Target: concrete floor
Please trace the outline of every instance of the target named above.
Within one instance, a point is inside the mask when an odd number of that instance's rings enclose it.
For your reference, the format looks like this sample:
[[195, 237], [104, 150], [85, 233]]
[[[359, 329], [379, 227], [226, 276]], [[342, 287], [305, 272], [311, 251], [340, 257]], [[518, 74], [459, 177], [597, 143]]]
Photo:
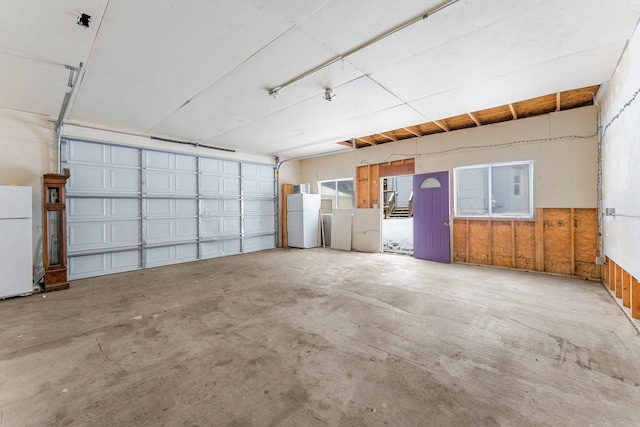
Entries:
[[309, 426], [319, 425], [460, 426], [567, 426], [640, 425], [640, 337], [600, 283], [482, 267], [431, 263], [404, 256], [313, 250], [276, 250], [78, 281], [69, 290], [0, 302], [0, 426], [87, 425], [245, 426], [256, 425]]

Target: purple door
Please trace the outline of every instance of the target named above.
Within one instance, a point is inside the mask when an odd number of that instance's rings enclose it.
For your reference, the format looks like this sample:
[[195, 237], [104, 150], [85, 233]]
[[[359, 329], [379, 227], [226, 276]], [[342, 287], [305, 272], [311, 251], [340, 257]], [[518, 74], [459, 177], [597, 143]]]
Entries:
[[449, 171], [415, 175], [413, 182], [413, 224], [414, 246], [414, 257], [418, 258], [446, 263], [450, 263], [450, 236], [449, 213]]

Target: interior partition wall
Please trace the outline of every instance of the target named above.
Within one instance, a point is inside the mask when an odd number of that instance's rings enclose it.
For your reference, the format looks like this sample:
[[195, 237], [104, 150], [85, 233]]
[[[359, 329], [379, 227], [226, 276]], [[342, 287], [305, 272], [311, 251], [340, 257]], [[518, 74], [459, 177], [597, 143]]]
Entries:
[[68, 266], [70, 280], [274, 248], [276, 244], [276, 191], [273, 165], [259, 164], [91, 141], [67, 138], [62, 140], [61, 153], [62, 167], [70, 170], [71, 175], [67, 185]]

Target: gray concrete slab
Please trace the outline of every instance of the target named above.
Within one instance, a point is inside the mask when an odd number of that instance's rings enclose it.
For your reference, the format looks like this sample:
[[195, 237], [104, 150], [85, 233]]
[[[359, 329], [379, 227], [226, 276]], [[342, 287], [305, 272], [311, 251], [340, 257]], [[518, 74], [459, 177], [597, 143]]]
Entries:
[[481, 267], [436, 264], [403, 256], [352, 253], [317, 249], [270, 251], [76, 281], [69, 290], [0, 302], [0, 426], [82, 425], [247, 425], [495, 426], [567, 426], [640, 425], [640, 337], [601, 284], [574, 279]]

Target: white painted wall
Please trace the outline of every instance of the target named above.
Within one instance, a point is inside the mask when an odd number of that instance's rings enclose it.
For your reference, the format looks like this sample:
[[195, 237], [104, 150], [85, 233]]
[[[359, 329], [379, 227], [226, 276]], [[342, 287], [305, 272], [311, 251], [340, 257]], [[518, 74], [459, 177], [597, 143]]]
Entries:
[[57, 172], [57, 158], [54, 131], [54, 124], [45, 116], [38, 115], [0, 108], [0, 163], [0, 185], [7, 185], [15, 184], [32, 187], [33, 214], [32, 218], [33, 228], [33, 254], [34, 274], [43, 268], [42, 239], [42, 201], [41, 196], [42, 174]]
[[[355, 177], [356, 166], [380, 163], [412, 157], [416, 158], [416, 174], [446, 170], [452, 172], [454, 167], [490, 163], [534, 160], [534, 206], [541, 208], [595, 208], [597, 204], [597, 108], [585, 107], [531, 118], [405, 140], [400, 142], [364, 148], [348, 153], [301, 161], [301, 173], [303, 181], [315, 182], [317, 176], [321, 179], [329, 179]], [[380, 222], [369, 216], [357, 216], [354, 220], [354, 230], [379, 230]], [[354, 250], [368, 250], [373, 246], [358, 247], [358, 238], [354, 236]], [[453, 185], [452, 187], [451, 203], [453, 207]], [[358, 221], [368, 221], [364, 225]], [[585, 138], [572, 138], [578, 136]]]
[[[640, 95], [632, 101], [640, 89], [640, 29], [637, 28], [601, 100], [601, 124], [605, 130], [602, 147], [603, 153], [603, 208], [615, 208], [617, 214], [635, 215], [640, 217]], [[603, 221], [603, 234], [605, 254], [636, 278], [640, 278], [640, 218], [616, 217], [604, 216]], [[625, 109], [625, 103], [631, 102]]]

